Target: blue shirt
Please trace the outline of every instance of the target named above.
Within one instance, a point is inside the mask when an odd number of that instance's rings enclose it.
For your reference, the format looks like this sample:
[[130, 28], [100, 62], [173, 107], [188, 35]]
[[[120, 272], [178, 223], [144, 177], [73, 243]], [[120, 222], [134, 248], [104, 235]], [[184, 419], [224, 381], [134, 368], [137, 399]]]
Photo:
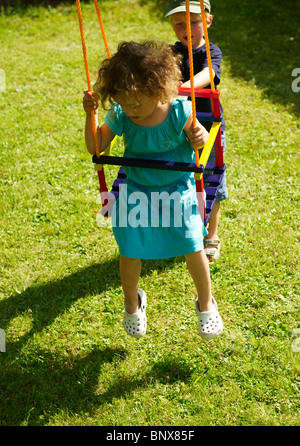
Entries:
[[[183, 58], [181, 66], [181, 70], [184, 83], [190, 79], [190, 71], [188, 49], [181, 42], [177, 42], [172, 47], [175, 54], [181, 54]], [[222, 53], [219, 47], [211, 43], [209, 44], [212, 66], [215, 73], [214, 82], [216, 87], [219, 85], [221, 77], [221, 69]], [[193, 61], [194, 75], [200, 72], [205, 68], [208, 67], [207, 55], [206, 50], [206, 46], [202, 44], [202, 46], [193, 50]], [[196, 98], [196, 110], [203, 113], [210, 113], [212, 112], [210, 99], [204, 98]], [[212, 124], [199, 119], [202, 125], [209, 131]], [[221, 130], [225, 132], [225, 122], [222, 118]], [[220, 104], [221, 116], [223, 113], [223, 109], [221, 103]], [[210, 85], [204, 88], [211, 88], [211, 85]]]

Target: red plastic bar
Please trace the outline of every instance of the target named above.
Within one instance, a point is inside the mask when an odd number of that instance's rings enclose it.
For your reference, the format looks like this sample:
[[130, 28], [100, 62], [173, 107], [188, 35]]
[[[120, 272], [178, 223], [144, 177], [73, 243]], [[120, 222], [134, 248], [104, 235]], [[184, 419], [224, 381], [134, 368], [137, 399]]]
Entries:
[[100, 195], [103, 207], [107, 205], [108, 203], [108, 199], [103, 197], [109, 196], [108, 195], [108, 190], [106, 184], [104, 172], [103, 168], [99, 171], [97, 171], [99, 180], [100, 190]]
[[196, 180], [196, 190], [198, 202], [198, 207], [202, 221], [204, 222], [206, 219], [205, 197], [204, 189], [204, 186], [203, 175], [200, 180]]
[[211, 98], [212, 111], [213, 115], [215, 118], [219, 118], [221, 116], [220, 105], [219, 100], [216, 98]]
[[223, 149], [221, 139], [221, 128], [220, 128], [217, 134], [215, 141], [215, 149], [214, 147], [215, 153], [215, 158], [216, 166], [218, 167], [222, 167], [224, 163], [223, 158]]
[[[194, 94], [195, 92], [195, 97], [210, 98], [211, 101], [212, 111], [214, 118], [221, 118], [221, 113], [219, 100], [220, 92], [219, 90], [215, 90], [214, 92], [210, 89], [195, 89]], [[221, 141], [221, 132], [219, 129], [215, 142], [215, 151], [216, 167], [222, 167], [224, 163], [223, 158], [223, 149]], [[179, 95], [189, 96], [191, 92], [190, 88], [179, 87], [178, 90]]]
[[[195, 97], [209, 98], [213, 98], [218, 99], [220, 95], [220, 91], [216, 89], [214, 93], [211, 89], [199, 89], [195, 88]], [[178, 94], [184, 96], [190, 96], [191, 94], [191, 89], [189, 88], [183, 87], [179, 87], [178, 90]]]

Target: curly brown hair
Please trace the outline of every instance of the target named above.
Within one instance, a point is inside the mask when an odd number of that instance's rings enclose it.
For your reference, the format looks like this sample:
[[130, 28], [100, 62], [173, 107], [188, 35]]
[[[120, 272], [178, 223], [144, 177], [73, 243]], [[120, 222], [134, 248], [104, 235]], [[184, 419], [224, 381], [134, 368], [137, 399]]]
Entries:
[[149, 41], [142, 43], [137, 43], [132, 42], [123, 42], [119, 44], [117, 52], [110, 58], [103, 61], [100, 67], [97, 80], [94, 87], [94, 91], [99, 95], [103, 108], [106, 109], [107, 102], [111, 105], [114, 101], [114, 97], [119, 93], [129, 97], [135, 97], [140, 94], [144, 94], [150, 97], [154, 97], [162, 102], [166, 102], [177, 95], [178, 88], [182, 75], [180, 69], [181, 56], [175, 55], [169, 45], [163, 43], [159, 44]]

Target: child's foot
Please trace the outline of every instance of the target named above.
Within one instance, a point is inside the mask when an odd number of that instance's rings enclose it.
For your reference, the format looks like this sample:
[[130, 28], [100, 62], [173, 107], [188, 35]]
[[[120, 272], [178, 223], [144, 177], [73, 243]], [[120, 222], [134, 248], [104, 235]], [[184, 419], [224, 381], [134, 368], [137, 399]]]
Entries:
[[219, 239], [204, 239], [204, 250], [206, 255], [208, 259], [209, 264], [211, 264], [220, 257], [221, 243]]
[[202, 339], [206, 340], [210, 340], [218, 336], [222, 332], [223, 328], [223, 323], [220, 314], [219, 315], [217, 304], [214, 298], [212, 298], [213, 302], [213, 309], [209, 311], [204, 311], [200, 312], [197, 298], [195, 303], [196, 311], [198, 317], [198, 321], [199, 333]]
[[132, 314], [128, 313], [125, 307], [123, 323], [126, 332], [131, 336], [139, 338], [145, 335], [147, 326], [147, 320], [145, 311], [147, 303], [146, 297], [146, 293], [142, 289], [138, 289], [138, 294], [140, 302], [140, 305], [136, 313]]

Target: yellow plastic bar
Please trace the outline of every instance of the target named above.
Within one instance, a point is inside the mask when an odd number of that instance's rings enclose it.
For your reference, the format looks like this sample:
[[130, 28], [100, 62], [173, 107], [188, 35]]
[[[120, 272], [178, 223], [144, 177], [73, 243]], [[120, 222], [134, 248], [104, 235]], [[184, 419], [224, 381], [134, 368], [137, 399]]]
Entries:
[[199, 164], [204, 166], [204, 169], [206, 165], [213, 146], [219, 130], [221, 125], [221, 122], [213, 122], [212, 126], [209, 133], [209, 138], [202, 151], [202, 153], [200, 157]]
[[194, 178], [197, 182], [197, 180], [201, 180], [201, 179], [203, 175], [203, 173], [196, 173], [194, 174]]
[[[116, 135], [110, 144], [104, 151], [100, 153], [100, 157], [102, 155], [109, 155], [110, 152], [117, 138], [117, 135]], [[102, 170], [103, 166], [102, 164], [95, 164], [95, 170], [100, 171]]]

